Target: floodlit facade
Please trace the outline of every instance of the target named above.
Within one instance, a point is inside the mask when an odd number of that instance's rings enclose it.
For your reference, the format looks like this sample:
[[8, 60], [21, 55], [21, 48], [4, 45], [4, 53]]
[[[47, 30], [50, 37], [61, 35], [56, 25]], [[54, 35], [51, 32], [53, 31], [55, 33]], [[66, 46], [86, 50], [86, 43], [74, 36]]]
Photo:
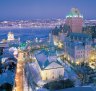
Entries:
[[85, 35], [87, 34], [77, 33], [71, 33], [69, 37], [66, 38], [64, 42], [65, 44], [65, 51], [67, 58], [73, 62], [78, 63], [85, 61], [87, 62], [88, 61], [91, 49], [91, 45], [92, 41], [91, 40], [91, 36]]
[[48, 52], [44, 50], [42, 51], [37, 54], [36, 55], [36, 59], [37, 65], [39, 69], [40, 75], [43, 81], [49, 81], [59, 79], [63, 77], [64, 77], [64, 68], [61, 64], [57, 59], [56, 56], [48, 56]]
[[9, 41], [13, 41], [15, 38], [14, 39], [14, 35], [11, 31], [10, 33], [9, 31], [7, 40]]
[[83, 16], [82, 16], [77, 8], [72, 8], [70, 13], [68, 13], [70, 14], [66, 16], [66, 20], [65, 23], [70, 26], [71, 30], [71, 32], [80, 33], [82, 32], [83, 20]]

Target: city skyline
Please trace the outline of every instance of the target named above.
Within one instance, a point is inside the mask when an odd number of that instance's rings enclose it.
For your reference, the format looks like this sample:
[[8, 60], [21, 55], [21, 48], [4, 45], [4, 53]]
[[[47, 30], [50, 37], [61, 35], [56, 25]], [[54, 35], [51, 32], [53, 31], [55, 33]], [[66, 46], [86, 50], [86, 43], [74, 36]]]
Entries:
[[96, 91], [96, 11], [95, 13], [96, 5], [95, 7], [96, 0], [91, 1], [83, 0], [0, 0], [0, 91], [61, 91], [59, 90], [66, 91], [76, 91], [80, 90], [85, 91]]
[[94, 0], [93, 1], [92, 3], [92, 1], [82, 0], [76, 1], [78, 0], [69, 1], [71, 0], [64, 1], [66, 0], [38, 0], [40, 1], [36, 0], [14, 0], [16, 1], [11, 0], [7, 1], [8, 0], [1, 0], [0, 3], [0, 12], [1, 10], [0, 16], [0, 20], [15, 20], [22, 19], [26, 20], [35, 19], [54, 19], [59, 18], [64, 19], [69, 12], [71, 8], [75, 7], [79, 9], [81, 13], [82, 15], [83, 13], [84, 19], [96, 19], [96, 13], [94, 12], [96, 7], [95, 6], [96, 1]]

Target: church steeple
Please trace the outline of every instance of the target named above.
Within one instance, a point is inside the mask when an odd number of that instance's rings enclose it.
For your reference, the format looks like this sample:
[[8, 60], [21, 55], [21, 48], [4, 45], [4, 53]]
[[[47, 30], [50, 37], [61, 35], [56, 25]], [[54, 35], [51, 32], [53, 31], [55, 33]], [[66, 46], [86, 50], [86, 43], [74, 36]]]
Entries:
[[52, 32], [50, 33], [49, 34], [49, 55], [51, 56], [55, 54], [55, 50], [53, 38]]
[[53, 32], [49, 33], [49, 43], [50, 47], [53, 47], [54, 45], [53, 37], [52, 33]]

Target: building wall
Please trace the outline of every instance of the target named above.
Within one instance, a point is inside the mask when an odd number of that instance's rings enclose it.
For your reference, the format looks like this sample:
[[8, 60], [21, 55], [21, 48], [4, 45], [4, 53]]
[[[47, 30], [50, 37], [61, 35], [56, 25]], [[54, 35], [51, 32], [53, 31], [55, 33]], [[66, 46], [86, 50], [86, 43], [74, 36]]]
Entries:
[[89, 40], [88, 44], [86, 41], [84, 45], [83, 46], [83, 42], [79, 44], [79, 41], [75, 42], [77, 43], [76, 45], [74, 42], [70, 41], [66, 41], [65, 44], [65, 54], [67, 55], [67, 59], [69, 59], [74, 62], [78, 62], [79, 60], [79, 62], [86, 61], [86, 63], [89, 59], [91, 48], [91, 43]]
[[81, 17], [70, 17], [72, 18], [68, 17], [66, 20], [66, 24], [70, 26], [72, 32], [81, 33], [82, 31], [83, 22], [83, 18]]
[[3, 53], [4, 47], [0, 47], [0, 56], [4, 54]]
[[41, 76], [42, 80], [50, 80], [48, 81], [59, 79], [61, 76], [64, 77], [64, 68], [59, 68], [55, 69], [51, 69], [45, 70], [41, 70]]
[[10, 32], [8, 34], [8, 39], [7, 40], [9, 41], [14, 40], [14, 34]]
[[58, 45], [59, 39], [59, 37], [55, 35], [53, 35], [54, 45]]
[[[85, 58], [88, 62], [89, 59], [91, 50], [92, 50], [91, 45], [92, 44], [87, 44], [85, 47]], [[90, 43], [90, 42], [89, 41], [89, 43]]]
[[94, 42], [92, 43], [96, 43], [96, 38], [94, 38]]
[[25, 57], [26, 57], [27, 53], [22, 51], [23, 50], [18, 50], [18, 61], [24, 61]]
[[49, 81], [59, 79], [60, 77], [64, 77], [64, 67], [54, 62], [47, 66], [46, 68], [42, 69], [40, 67], [37, 61], [36, 60], [37, 67], [40, 73], [40, 75], [43, 81], [47, 81], [45, 80]]

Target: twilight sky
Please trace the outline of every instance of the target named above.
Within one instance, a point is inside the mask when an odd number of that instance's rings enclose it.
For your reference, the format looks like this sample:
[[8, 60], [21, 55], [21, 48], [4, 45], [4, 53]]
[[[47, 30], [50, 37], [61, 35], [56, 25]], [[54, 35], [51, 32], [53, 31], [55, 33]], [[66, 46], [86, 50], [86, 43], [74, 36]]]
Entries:
[[96, 19], [96, 0], [0, 0], [0, 20], [9, 20], [24, 19], [42, 19], [57, 18], [65, 18], [65, 16], [69, 13], [71, 8], [74, 7], [78, 8], [83, 15], [85, 19]]

